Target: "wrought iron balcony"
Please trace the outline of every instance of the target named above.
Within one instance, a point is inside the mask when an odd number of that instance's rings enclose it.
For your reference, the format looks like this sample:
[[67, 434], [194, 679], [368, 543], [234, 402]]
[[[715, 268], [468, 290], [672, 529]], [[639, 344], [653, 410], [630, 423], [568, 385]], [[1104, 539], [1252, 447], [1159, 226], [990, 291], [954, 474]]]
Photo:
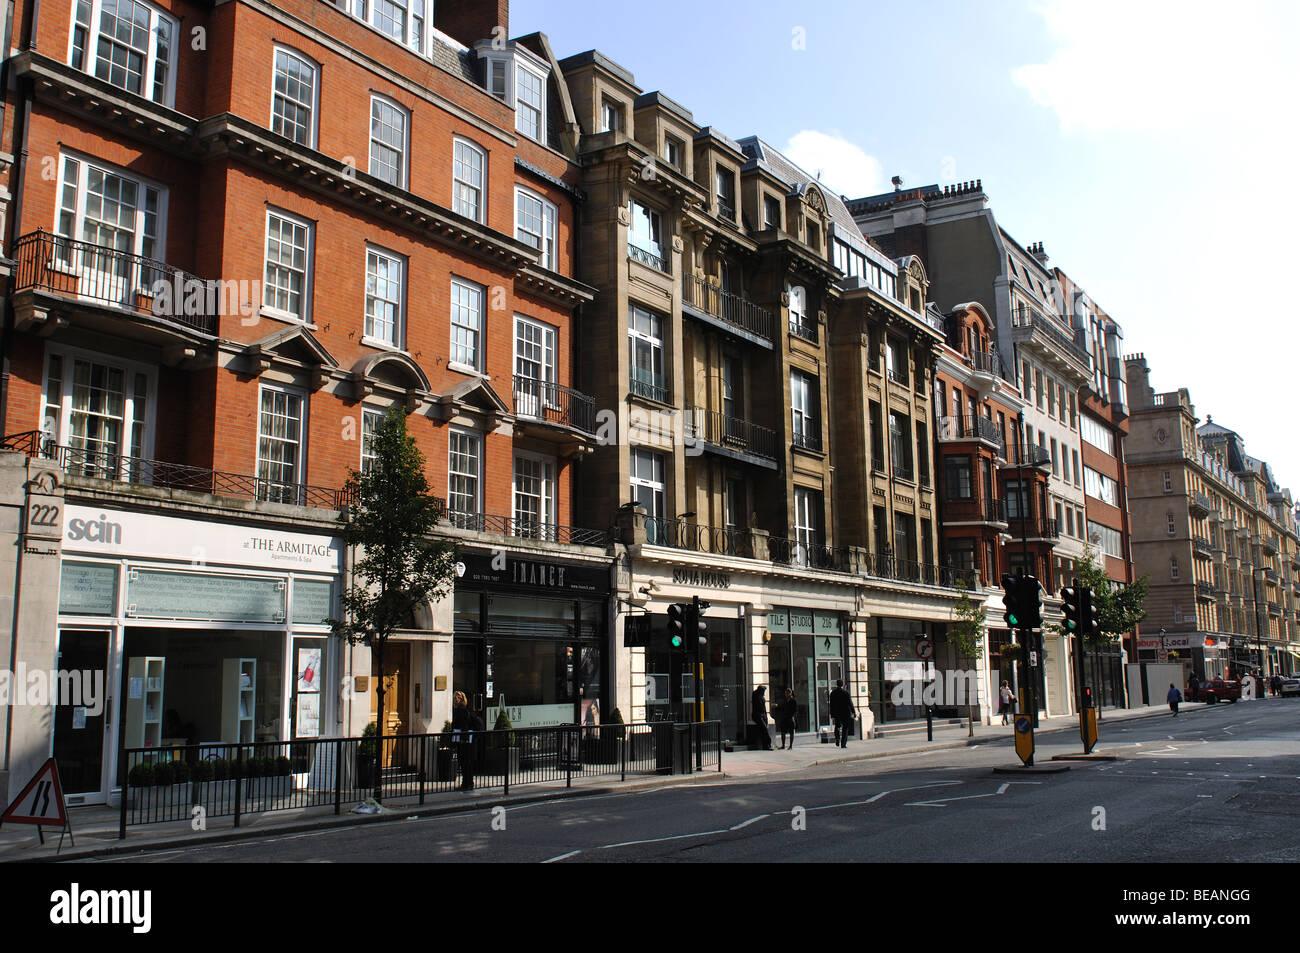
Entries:
[[1215, 590], [1211, 583], [1203, 581], [1197, 581], [1195, 584], [1196, 593], [1197, 597], [1209, 601], [1214, 600]]
[[521, 375], [515, 375], [513, 379], [514, 409], [518, 416], [578, 430], [591, 434], [595, 433], [595, 402], [593, 398], [570, 387]]
[[897, 369], [892, 367], [887, 369], [887, 377], [889, 381], [905, 386], [909, 385], [909, 376], [907, 371], [903, 369]]
[[749, 533], [741, 530], [716, 527], [684, 520], [649, 517], [645, 520], [647, 542], [652, 545], [663, 546], [687, 551], [748, 558], [753, 557]]
[[1007, 501], [1003, 499], [950, 499], [943, 502], [943, 520], [944, 524], [979, 522], [1007, 525], [1008, 521]]
[[629, 390], [633, 395], [666, 404], [670, 402], [670, 395], [665, 375], [655, 374], [633, 368], [630, 375], [629, 384]]
[[1209, 515], [1212, 510], [1212, 502], [1208, 496], [1198, 492], [1194, 492], [1189, 497], [1189, 509], [1193, 515], [1200, 517], [1205, 517]]
[[1059, 524], [1054, 518], [1042, 519], [1036, 519], [1011, 516], [1009, 521], [1011, 537], [1018, 539], [1059, 540]]
[[1035, 334], [1040, 334], [1047, 340], [1085, 366], [1091, 365], [1086, 351], [1052, 321], [1036, 309], [1021, 305], [1012, 312], [1012, 328], [1021, 333], [1014, 335], [1017, 340], [1025, 339]]
[[795, 430], [793, 434], [792, 443], [796, 447], [816, 452], [821, 452], [822, 448], [822, 441], [820, 429], [815, 430]]
[[1210, 541], [1206, 538], [1195, 534], [1192, 538], [1193, 548], [1195, 552], [1209, 555], [1212, 549]]
[[778, 457], [778, 436], [775, 431], [740, 418], [731, 417], [719, 412], [696, 407], [687, 407], [687, 433], [697, 439], [702, 439], [707, 446], [728, 452], [753, 455], [775, 462]]
[[316, 486], [163, 461], [130, 456], [111, 451], [55, 444], [41, 431], [30, 431], [5, 437], [0, 443], [0, 449], [22, 452], [30, 456], [51, 461], [64, 472], [73, 476], [106, 480], [162, 489], [181, 490], [246, 499], [339, 510], [350, 501], [347, 489]]
[[869, 561], [870, 575], [896, 581], [955, 588], [961, 586], [972, 590], [976, 588], [977, 570], [931, 564], [895, 557], [889, 552], [872, 554]]
[[567, 545], [580, 545], [604, 547], [609, 543], [609, 532], [575, 527], [546, 522], [528, 517], [511, 517], [449, 510], [445, 513], [444, 521], [447, 525], [468, 531], [514, 538], [544, 541]]
[[1278, 603], [1270, 601], [1267, 605], [1268, 607], [1268, 613], [1271, 615], [1282, 615], [1282, 607]]
[[815, 344], [819, 339], [818, 328], [816, 323], [806, 315], [792, 314], [789, 321], [789, 329], [791, 334]]
[[692, 274], [683, 274], [683, 305], [725, 326], [733, 328], [771, 344], [774, 337], [775, 324], [771, 312], [736, 294], [723, 290], [720, 286]]
[[848, 549], [839, 547], [829, 547], [815, 541], [776, 537], [771, 537], [768, 542], [771, 561], [775, 564], [844, 572], [851, 571], [851, 561]]
[[1050, 452], [1045, 448], [1033, 444], [1007, 448], [1006, 454], [1006, 467], [1015, 468], [1023, 466], [1038, 467], [1050, 467], [1051, 463]]
[[1279, 580], [1279, 574], [1273, 567], [1264, 567], [1262, 571], [1263, 575], [1267, 582], [1274, 584], [1277, 584]]
[[995, 351], [976, 351], [968, 356], [967, 361], [976, 374], [991, 377], [999, 377], [1006, 379], [1005, 370], [999, 354]]
[[628, 247], [628, 257], [644, 265], [666, 273], [670, 271], [667, 261], [658, 254], [630, 243]]
[[218, 332], [218, 313], [224, 301], [220, 283], [208, 282], [162, 261], [79, 240], [57, 236], [40, 230], [17, 238], [12, 248], [16, 266], [13, 293], [35, 290], [143, 317], [189, 332], [215, 337]]
[[958, 417], [952, 416], [939, 418], [938, 437], [940, 441], [951, 441], [977, 439], [993, 445], [1001, 452], [1004, 448], [1001, 432], [994, 421], [979, 415]]

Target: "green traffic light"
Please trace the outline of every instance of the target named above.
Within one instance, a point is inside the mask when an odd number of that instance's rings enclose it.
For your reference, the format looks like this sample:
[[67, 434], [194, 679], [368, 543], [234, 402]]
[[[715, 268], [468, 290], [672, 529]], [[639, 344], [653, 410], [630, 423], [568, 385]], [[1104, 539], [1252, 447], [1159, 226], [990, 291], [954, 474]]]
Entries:
[[682, 637], [675, 635], [671, 639], [671, 645], [674, 647], [680, 647], [682, 644]]
[[1019, 621], [1015, 615], [1012, 614], [1008, 616], [1009, 621], [1012, 626], [1019, 626]]

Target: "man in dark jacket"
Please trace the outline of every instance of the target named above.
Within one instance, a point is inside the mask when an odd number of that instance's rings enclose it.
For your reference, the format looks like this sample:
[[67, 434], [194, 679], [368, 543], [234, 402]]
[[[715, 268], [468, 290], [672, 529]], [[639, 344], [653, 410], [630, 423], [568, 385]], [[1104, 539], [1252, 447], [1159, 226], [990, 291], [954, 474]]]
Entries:
[[761, 744], [762, 750], [772, 750], [770, 733], [768, 729], [768, 715], [765, 694], [765, 686], [759, 685], [752, 694], [751, 707], [751, 719], [756, 727], [756, 738]]
[[842, 748], [846, 747], [849, 736], [852, 731], [855, 711], [850, 695], [845, 688], [842, 680], [837, 680], [835, 689], [829, 695], [829, 711], [835, 727], [835, 743]]

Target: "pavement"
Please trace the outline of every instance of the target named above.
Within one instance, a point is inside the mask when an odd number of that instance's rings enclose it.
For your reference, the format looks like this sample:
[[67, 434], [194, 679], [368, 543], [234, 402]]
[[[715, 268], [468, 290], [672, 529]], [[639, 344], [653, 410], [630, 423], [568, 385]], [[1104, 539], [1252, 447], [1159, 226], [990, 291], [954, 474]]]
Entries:
[[[843, 750], [807, 737], [788, 750], [723, 752], [721, 772], [710, 770], [691, 775], [629, 777], [626, 782], [613, 778], [575, 779], [570, 789], [561, 782], [521, 785], [507, 798], [496, 789], [481, 789], [470, 795], [452, 792], [427, 795], [423, 806], [413, 799], [385, 801], [383, 814], [367, 816], [350, 812], [355, 805], [345, 803], [343, 813], [335, 816], [332, 806], [246, 815], [237, 829], [229, 817], [211, 819], [207, 831], [193, 832], [189, 820], [129, 827], [126, 840], [118, 839], [120, 811], [103, 805], [70, 808], [69, 815], [75, 846], [66, 841], [58, 851], [59, 831], [46, 829], [44, 846], [39, 844], [35, 829], [27, 825], [0, 826], [0, 862], [49, 862], [138, 853], [144, 851], [193, 847], [199, 844], [410, 818], [553, 800], [731, 780], [753, 780], [796, 773], [815, 766], [973, 747], [1006, 745], [1009, 765], [1017, 763], [1011, 747], [1011, 726], [977, 724], [969, 734], [967, 726], [935, 726], [933, 741], [927, 740], [925, 730], [851, 742]], [[1104, 753], [1108, 726], [1137, 719], [1171, 716], [1166, 705], [1129, 709], [1107, 709], [1102, 712], [1097, 750]], [[1037, 734], [1077, 732], [1077, 715], [1042, 719]], [[1192, 715], [1208, 706], [1184, 702], [1182, 715]]]

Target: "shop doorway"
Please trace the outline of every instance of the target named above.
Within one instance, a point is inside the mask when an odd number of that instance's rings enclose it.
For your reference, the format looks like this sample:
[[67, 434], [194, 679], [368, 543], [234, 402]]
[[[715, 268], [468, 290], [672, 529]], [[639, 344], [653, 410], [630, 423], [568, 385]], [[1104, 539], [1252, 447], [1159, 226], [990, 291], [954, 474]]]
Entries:
[[[54, 697], [54, 732], [53, 751], [64, 793], [72, 796], [83, 795], [87, 801], [103, 801], [104, 769], [108, 740], [108, 678], [110, 634], [107, 630], [61, 629], [59, 639], [56, 667], [60, 672], [76, 672], [78, 676], [72, 686], [81, 697]], [[51, 686], [52, 692], [60, 686]]]
[[[389, 737], [408, 734], [410, 724], [409, 699], [410, 661], [410, 643], [390, 642], [384, 647], [384, 662], [383, 683], [385, 691], [385, 706], [383, 734]], [[408, 764], [404, 743], [385, 744], [383, 767]], [[380, 676], [377, 670], [377, 657], [372, 653], [372, 673], [370, 699], [370, 721], [376, 721], [378, 716], [378, 687]]]
[[819, 659], [816, 663], [816, 684], [817, 726], [819, 730], [826, 731], [831, 730], [831, 720], [829, 708], [829, 696], [837, 681], [843, 678], [843, 664], [841, 659]]

